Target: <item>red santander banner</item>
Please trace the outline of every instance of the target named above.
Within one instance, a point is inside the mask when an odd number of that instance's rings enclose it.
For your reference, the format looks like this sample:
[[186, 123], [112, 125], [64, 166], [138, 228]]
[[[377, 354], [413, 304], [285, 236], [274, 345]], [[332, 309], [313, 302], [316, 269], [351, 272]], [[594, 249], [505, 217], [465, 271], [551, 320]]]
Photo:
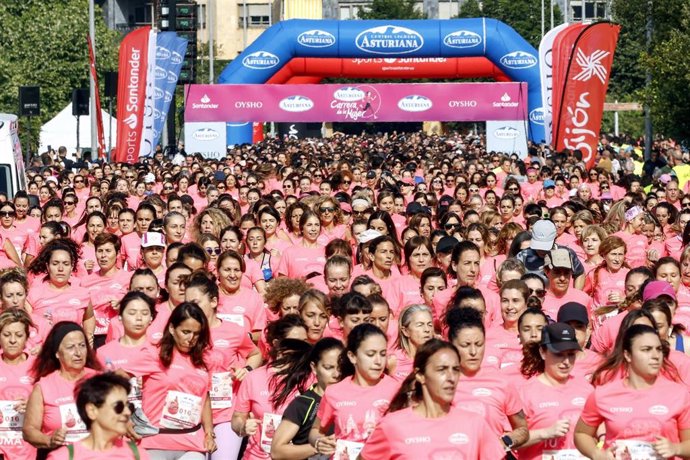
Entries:
[[143, 132], [149, 53], [149, 42], [151, 35], [151, 27], [147, 26], [138, 29], [128, 34], [121, 43], [119, 53], [119, 71], [117, 109], [117, 145], [112, 161], [117, 162], [134, 163], [138, 161]]
[[598, 22], [585, 27], [576, 38], [564, 78], [560, 83], [554, 79], [554, 98], [558, 88], [562, 88], [558, 105], [554, 105], [554, 144], [557, 150], [567, 149], [580, 150], [583, 154], [583, 160], [589, 169], [594, 166], [605, 99], [615, 50], [621, 26], [608, 22]]

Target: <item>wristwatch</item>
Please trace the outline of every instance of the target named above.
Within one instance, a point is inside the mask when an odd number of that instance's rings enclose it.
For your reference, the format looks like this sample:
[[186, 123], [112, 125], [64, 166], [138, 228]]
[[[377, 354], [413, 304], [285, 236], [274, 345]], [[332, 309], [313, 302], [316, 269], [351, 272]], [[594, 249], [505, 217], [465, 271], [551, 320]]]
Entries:
[[252, 366], [250, 365], [246, 365], [245, 368], [248, 372], [250, 372], [254, 370]]
[[507, 435], [505, 435], [501, 437], [501, 440], [505, 446], [505, 450], [507, 451], [511, 451], [514, 443], [512, 439]]

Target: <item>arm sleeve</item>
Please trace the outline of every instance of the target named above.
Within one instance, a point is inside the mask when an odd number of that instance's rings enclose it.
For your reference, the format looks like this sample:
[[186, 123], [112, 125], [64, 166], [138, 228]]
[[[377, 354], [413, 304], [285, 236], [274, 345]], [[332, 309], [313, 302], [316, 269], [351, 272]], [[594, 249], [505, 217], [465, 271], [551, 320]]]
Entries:
[[600, 414], [596, 400], [596, 390], [590, 394], [587, 399], [585, 405], [581, 414], [581, 418], [583, 422], [592, 427], [597, 427], [605, 420]]
[[334, 420], [334, 408], [330, 400], [330, 396], [327, 388], [323, 396], [317, 412], [317, 417], [319, 418], [321, 427], [322, 429], [330, 427]]
[[253, 377], [250, 373], [241, 383], [237, 395], [235, 402], [235, 411], [239, 412], [248, 413], [251, 411], [251, 403], [252, 383]]
[[[386, 418], [384, 417], [377, 426], [367, 440], [360, 454], [360, 458], [367, 460], [389, 459], [392, 455], [390, 447], [389, 435], [391, 430], [386, 429]], [[497, 459], [501, 457], [493, 457]]]

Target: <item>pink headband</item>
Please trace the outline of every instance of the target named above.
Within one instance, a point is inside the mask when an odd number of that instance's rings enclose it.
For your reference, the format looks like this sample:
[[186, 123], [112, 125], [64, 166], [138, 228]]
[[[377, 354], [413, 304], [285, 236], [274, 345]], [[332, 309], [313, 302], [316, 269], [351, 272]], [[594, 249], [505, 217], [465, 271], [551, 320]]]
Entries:
[[629, 222], [636, 218], [637, 216], [643, 212], [642, 208], [639, 206], [635, 206], [625, 211], [625, 216], [626, 222]]

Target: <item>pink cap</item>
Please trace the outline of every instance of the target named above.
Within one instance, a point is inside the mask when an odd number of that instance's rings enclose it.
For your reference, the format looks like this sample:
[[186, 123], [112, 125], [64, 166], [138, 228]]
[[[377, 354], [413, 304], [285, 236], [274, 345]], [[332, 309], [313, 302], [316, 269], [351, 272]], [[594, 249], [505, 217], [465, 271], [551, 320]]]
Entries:
[[349, 203], [341, 202], [340, 205], [341, 210], [348, 213], [352, 213], [352, 208], [350, 204]]
[[414, 180], [412, 178], [406, 177], [402, 179], [402, 182], [409, 185], [414, 185]]
[[656, 281], [656, 280], [648, 283], [644, 288], [642, 297], [644, 301], [655, 299], [662, 295], [670, 296], [675, 302], [676, 298], [676, 294], [672, 286], [668, 282], [664, 281]]

